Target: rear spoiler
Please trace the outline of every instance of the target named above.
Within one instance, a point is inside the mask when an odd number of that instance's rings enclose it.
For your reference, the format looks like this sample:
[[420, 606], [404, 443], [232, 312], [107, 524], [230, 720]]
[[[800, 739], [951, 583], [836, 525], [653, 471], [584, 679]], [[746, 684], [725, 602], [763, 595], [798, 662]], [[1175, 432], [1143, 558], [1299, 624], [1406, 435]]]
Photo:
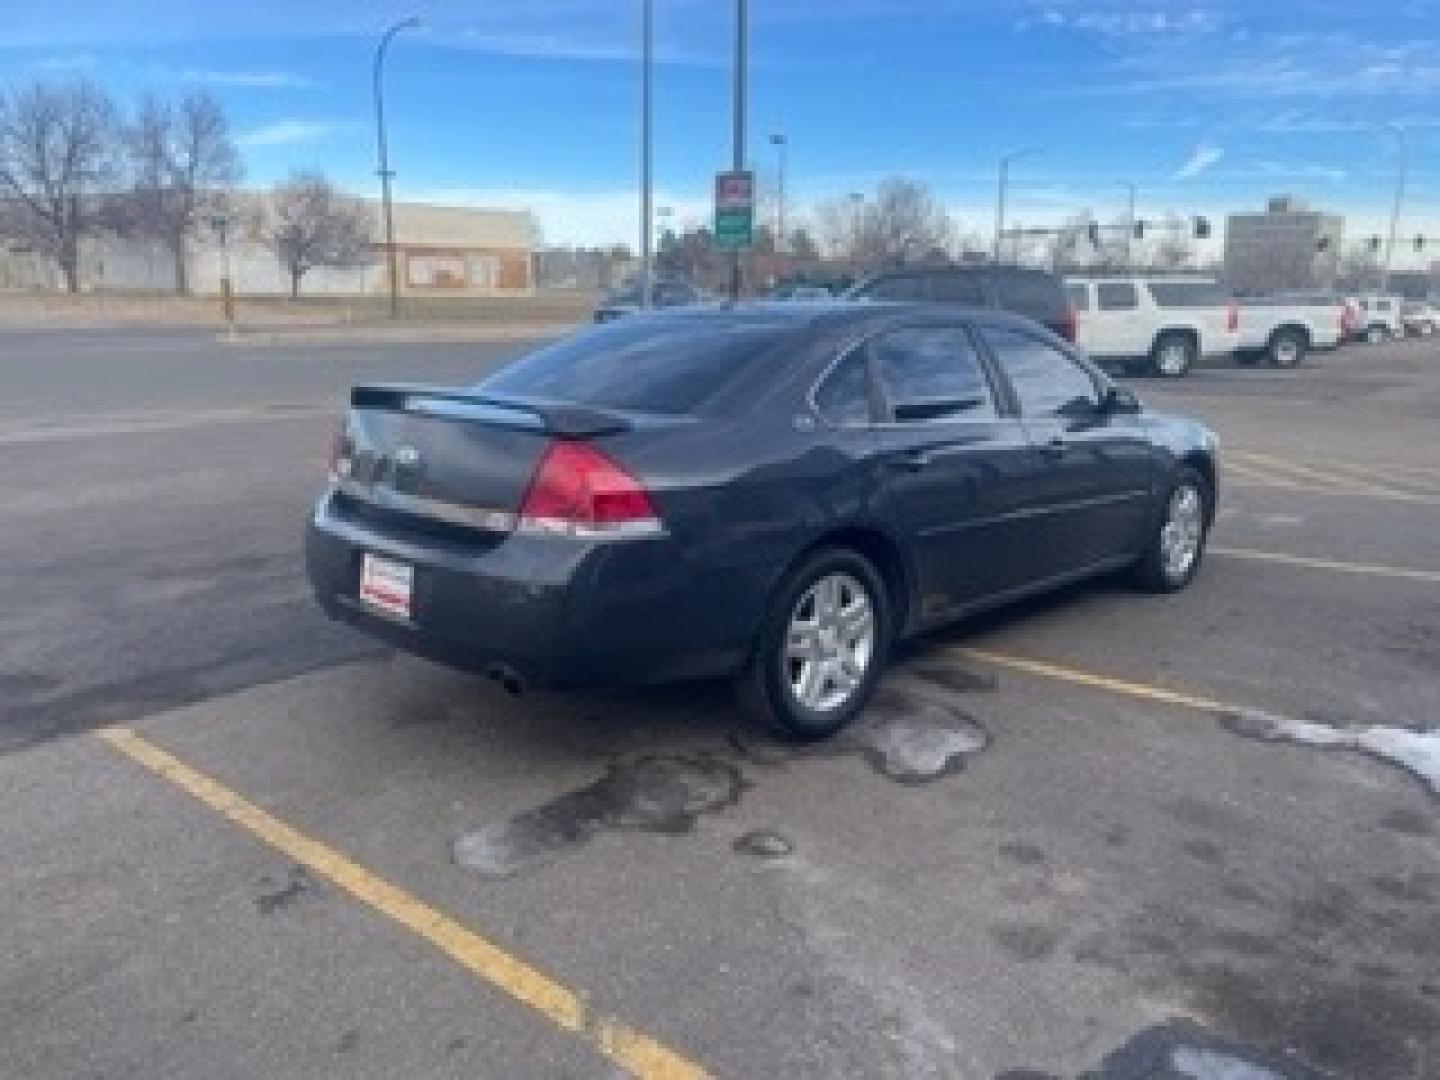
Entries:
[[470, 421], [569, 438], [582, 438], [616, 434], [631, 430], [633, 423], [624, 415], [606, 410], [568, 404], [490, 397], [461, 389], [412, 384], [369, 384], [352, 388], [351, 407], [355, 410], [402, 413]]

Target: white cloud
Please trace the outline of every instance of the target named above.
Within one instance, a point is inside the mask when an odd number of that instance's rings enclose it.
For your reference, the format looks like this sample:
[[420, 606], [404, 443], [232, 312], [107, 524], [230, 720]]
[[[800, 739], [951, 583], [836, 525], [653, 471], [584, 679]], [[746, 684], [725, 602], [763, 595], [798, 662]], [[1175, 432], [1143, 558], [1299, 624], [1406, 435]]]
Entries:
[[267, 70], [218, 70], [187, 68], [176, 73], [176, 77], [183, 82], [229, 87], [261, 89], [295, 89], [310, 88], [316, 85], [310, 78], [291, 72]]
[[1187, 180], [1200, 176], [1224, 158], [1224, 150], [1216, 145], [1200, 142], [1193, 150], [1188, 158], [1172, 175], [1171, 180]]
[[73, 72], [93, 70], [99, 66], [99, 60], [94, 54], [87, 52], [77, 52], [44, 57], [29, 62], [27, 66], [34, 70], [46, 72]]
[[298, 145], [320, 141], [350, 126], [349, 122], [288, 118], [269, 123], [242, 133], [237, 140], [240, 145], [247, 147], [268, 147]]
[[[603, 37], [588, 38], [562, 33], [507, 31], [491, 31], [468, 28], [451, 37], [438, 39], [444, 42], [498, 55], [527, 59], [579, 62], [616, 62], [631, 63], [638, 59], [639, 48], [638, 41]], [[728, 61], [720, 54], [708, 55], [679, 50], [661, 42], [656, 48], [655, 59], [658, 64], [696, 66], [717, 66]]]

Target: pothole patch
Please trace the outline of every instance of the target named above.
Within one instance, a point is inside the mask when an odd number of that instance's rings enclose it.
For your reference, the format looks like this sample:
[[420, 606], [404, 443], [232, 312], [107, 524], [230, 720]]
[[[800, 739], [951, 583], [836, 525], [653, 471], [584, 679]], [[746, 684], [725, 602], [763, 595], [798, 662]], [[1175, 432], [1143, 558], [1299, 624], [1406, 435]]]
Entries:
[[549, 862], [568, 849], [582, 845], [602, 829], [631, 830], [673, 835], [689, 832], [699, 816], [736, 804], [746, 784], [736, 766], [709, 758], [650, 756], [612, 765], [600, 779], [503, 821], [493, 823], [458, 838], [452, 848], [456, 864], [489, 877], [506, 878]]
[[903, 784], [923, 784], [962, 770], [967, 758], [983, 750], [990, 740], [984, 729], [964, 711], [942, 699], [895, 688], [884, 688], [854, 724], [837, 737], [836, 747], [839, 752], [859, 751], [878, 773]]

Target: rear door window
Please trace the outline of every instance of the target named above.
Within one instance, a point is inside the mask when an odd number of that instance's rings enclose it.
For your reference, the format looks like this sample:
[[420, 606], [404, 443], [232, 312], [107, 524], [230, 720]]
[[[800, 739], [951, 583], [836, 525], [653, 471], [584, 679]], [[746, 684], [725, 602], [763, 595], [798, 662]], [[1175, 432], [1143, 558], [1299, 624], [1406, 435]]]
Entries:
[[1151, 282], [1147, 287], [1157, 306], [1170, 309], [1223, 307], [1231, 301], [1221, 286], [1207, 282]]
[[1010, 271], [998, 275], [996, 282], [999, 306], [1008, 311], [1045, 318], [1058, 315], [1062, 305], [1061, 292], [1056, 281], [1047, 275], [1036, 272], [1022, 272]]
[[924, 283], [920, 277], [913, 275], [895, 275], [879, 279], [864, 290], [863, 294], [866, 298], [881, 301], [916, 301], [928, 299]]
[[933, 277], [930, 283], [930, 298], [936, 301], [963, 304], [971, 306], [986, 306], [988, 303], [982, 283], [977, 274], [941, 274]]
[[1133, 310], [1138, 307], [1138, 292], [1133, 284], [1126, 282], [1097, 284], [1097, 298], [1099, 311], [1110, 311]]
[[998, 415], [992, 390], [968, 331], [960, 326], [906, 328], [885, 333], [871, 343], [871, 351], [890, 420], [901, 423], [994, 418]]
[[980, 332], [994, 355], [998, 365], [1014, 389], [1020, 405], [1022, 416], [1058, 416], [1098, 407], [1100, 402], [1099, 390], [1092, 376], [1070, 356], [1042, 340], [1022, 331], [1002, 326], [983, 326]]
[[659, 320], [620, 320], [586, 331], [521, 357], [478, 385], [482, 392], [515, 397], [540, 399], [602, 408], [679, 415], [695, 412], [794, 330], [788, 322], [749, 322], [727, 325], [676, 316]]
[[1066, 293], [1068, 301], [1077, 312], [1084, 312], [1090, 309], [1088, 286], [1081, 284], [1071, 284], [1066, 286]]

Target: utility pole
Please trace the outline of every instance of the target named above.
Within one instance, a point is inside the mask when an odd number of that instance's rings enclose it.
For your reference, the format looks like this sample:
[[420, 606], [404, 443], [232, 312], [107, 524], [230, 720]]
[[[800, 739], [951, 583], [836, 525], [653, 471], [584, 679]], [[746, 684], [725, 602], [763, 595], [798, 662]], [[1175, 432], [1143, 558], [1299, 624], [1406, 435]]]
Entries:
[[1398, 162], [1396, 184], [1387, 240], [1383, 275], [1380, 287], [1382, 292], [1387, 290], [1392, 272], [1394, 252], [1397, 241], [1399, 224], [1405, 193], [1409, 163], [1409, 147], [1406, 131], [1400, 124], [1386, 123], [1384, 127], [1396, 136], [1398, 151]]
[[373, 85], [376, 120], [378, 159], [378, 173], [382, 186], [382, 198], [387, 256], [390, 318], [398, 317], [398, 295], [397, 260], [394, 236], [391, 184], [393, 173], [389, 168], [383, 94], [383, 65], [390, 41], [401, 31], [419, 26], [421, 22], [417, 16], [411, 16], [393, 24], [384, 32], [376, 49], [373, 68]]
[[[744, 171], [746, 152], [747, 43], [748, 33], [748, 0], [736, 0], [735, 56], [734, 60], [733, 153], [732, 170], [737, 173]], [[739, 301], [742, 289], [742, 252], [737, 249], [732, 256], [730, 291], [732, 301]]]
[[642, 0], [641, 85], [641, 202], [640, 210], [641, 234], [640, 240], [641, 254], [640, 288], [642, 309], [651, 307], [653, 274], [652, 265], [652, 83], [653, 61], [653, 0]]

